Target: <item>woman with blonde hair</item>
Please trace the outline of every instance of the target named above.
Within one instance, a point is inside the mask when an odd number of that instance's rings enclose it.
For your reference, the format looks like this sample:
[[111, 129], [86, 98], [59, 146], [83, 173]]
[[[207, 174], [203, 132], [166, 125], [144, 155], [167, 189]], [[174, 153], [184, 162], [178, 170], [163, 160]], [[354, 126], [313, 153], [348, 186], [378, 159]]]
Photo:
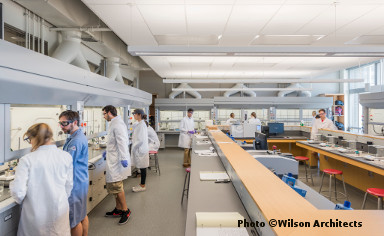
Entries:
[[56, 147], [53, 143], [53, 134], [51, 129], [46, 123], [39, 123], [30, 127], [24, 135], [24, 140], [32, 145], [31, 153], [21, 157], [16, 170], [15, 180], [10, 185], [11, 195], [18, 204], [22, 204], [21, 215], [18, 230], [18, 236], [27, 235], [70, 235], [69, 212], [69, 208], [68, 197], [70, 196], [73, 184], [73, 169], [72, 158], [70, 154]]

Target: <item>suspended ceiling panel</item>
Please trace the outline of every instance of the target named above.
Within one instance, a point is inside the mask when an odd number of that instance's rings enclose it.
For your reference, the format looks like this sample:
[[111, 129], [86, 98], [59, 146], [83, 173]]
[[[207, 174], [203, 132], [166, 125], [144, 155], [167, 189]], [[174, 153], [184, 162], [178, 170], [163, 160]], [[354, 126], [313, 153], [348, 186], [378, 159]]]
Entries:
[[[332, 0], [160, 0], [81, 0], [97, 15], [129, 46], [147, 48], [149, 51], [167, 46], [169, 55], [139, 55], [160, 77], [175, 78], [295, 78], [311, 77], [376, 60], [380, 57], [363, 58], [329, 57], [324, 59], [299, 58], [288, 54], [298, 52], [303, 53], [326, 52], [319, 56], [328, 56], [328, 53], [343, 51], [359, 52], [378, 51], [383, 52], [383, 47], [372, 47], [371, 41], [357, 40], [363, 36], [375, 35], [377, 38], [384, 37], [384, 23], [382, 19], [384, 8], [384, 0], [340, 0], [336, 2]], [[191, 46], [201, 45], [207, 49], [228, 48], [243, 48], [243, 52], [251, 51], [280, 52], [289, 58], [273, 57], [271, 62], [266, 60], [259, 64], [263, 57], [253, 56], [244, 61], [229, 56], [230, 59], [222, 58], [217, 54], [214, 58], [209, 54], [193, 57], [178, 56], [172, 55], [173, 51], [172, 44], [188, 50]], [[281, 49], [282, 45], [291, 45], [292, 47]], [[203, 61], [206, 57], [210, 58], [210, 62]], [[379, 46], [384, 46], [384, 42], [379, 42]], [[197, 63], [193, 60], [202, 60]]]

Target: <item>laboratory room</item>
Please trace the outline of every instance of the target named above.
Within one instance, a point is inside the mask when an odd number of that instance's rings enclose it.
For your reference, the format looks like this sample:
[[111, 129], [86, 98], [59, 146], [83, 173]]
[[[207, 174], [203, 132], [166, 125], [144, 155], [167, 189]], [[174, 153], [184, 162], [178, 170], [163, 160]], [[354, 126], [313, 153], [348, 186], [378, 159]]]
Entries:
[[384, 157], [384, 0], [74, 0], [0, 0], [0, 236], [101, 236], [105, 235], [214, 236], [357, 235], [383, 235]]

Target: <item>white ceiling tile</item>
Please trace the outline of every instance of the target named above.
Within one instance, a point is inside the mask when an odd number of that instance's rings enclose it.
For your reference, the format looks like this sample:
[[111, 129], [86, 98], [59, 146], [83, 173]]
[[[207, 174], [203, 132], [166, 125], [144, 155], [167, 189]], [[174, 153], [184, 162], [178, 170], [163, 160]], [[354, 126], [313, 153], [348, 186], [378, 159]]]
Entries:
[[295, 34], [296, 31], [300, 29], [300, 28], [329, 7], [325, 5], [290, 5], [286, 6], [283, 6], [273, 18], [266, 26], [262, 31], [261, 34], [282, 35], [286, 35]]
[[188, 33], [191, 35], [221, 35], [223, 32], [227, 21], [231, 11], [232, 6], [228, 5], [187, 5], [186, 9], [187, 13]]
[[135, 2], [135, 0], [83, 0], [81, 1], [87, 4], [93, 4], [93, 5], [97, 4], [104, 5], [122, 5], [131, 4]]
[[275, 12], [279, 9], [278, 5], [238, 5], [233, 8], [232, 14], [229, 19], [224, 35], [225, 36], [229, 35], [234, 36], [239, 34], [242, 35], [246, 35], [253, 34], [253, 36], [257, 35], [262, 28], [273, 16]]
[[235, 3], [237, 1], [235, 0], [185, 0], [185, 3], [188, 5], [231, 5]]
[[147, 5], [145, 4], [152, 5], [165, 5], [182, 4], [182, 5], [184, 4], [184, 0], [135, 0], [135, 3], [138, 5]]
[[138, 5], [138, 8], [142, 14], [145, 21], [148, 25], [153, 35], [157, 35], [178, 34], [184, 35], [187, 33], [186, 28], [185, 16], [184, 9], [184, 5]]

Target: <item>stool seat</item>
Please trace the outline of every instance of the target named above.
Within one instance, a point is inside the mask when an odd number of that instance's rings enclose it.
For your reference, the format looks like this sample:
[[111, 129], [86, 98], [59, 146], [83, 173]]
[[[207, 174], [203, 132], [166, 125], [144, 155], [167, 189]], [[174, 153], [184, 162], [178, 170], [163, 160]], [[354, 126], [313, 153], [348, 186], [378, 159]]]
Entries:
[[191, 168], [186, 168], [186, 170], [185, 168], [186, 172], [190, 172], [191, 170]]
[[328, 174], [339, 175], [343, 174], [343, 172], [339, 170], [333, 169], [324, 169], [323, 172]]
[[297, 156], [296, 155], [295, 160], [300, 161], [307, 161], [310, 159], [307, 157], [301, 156]]
[[149, 154], [157, 154], [159, 152], [157, 151], [149, 151]]
[[380, 197], [384, 197], [384, 189], [374, 188], [368, 188], [367, 191], [369, 194]]

